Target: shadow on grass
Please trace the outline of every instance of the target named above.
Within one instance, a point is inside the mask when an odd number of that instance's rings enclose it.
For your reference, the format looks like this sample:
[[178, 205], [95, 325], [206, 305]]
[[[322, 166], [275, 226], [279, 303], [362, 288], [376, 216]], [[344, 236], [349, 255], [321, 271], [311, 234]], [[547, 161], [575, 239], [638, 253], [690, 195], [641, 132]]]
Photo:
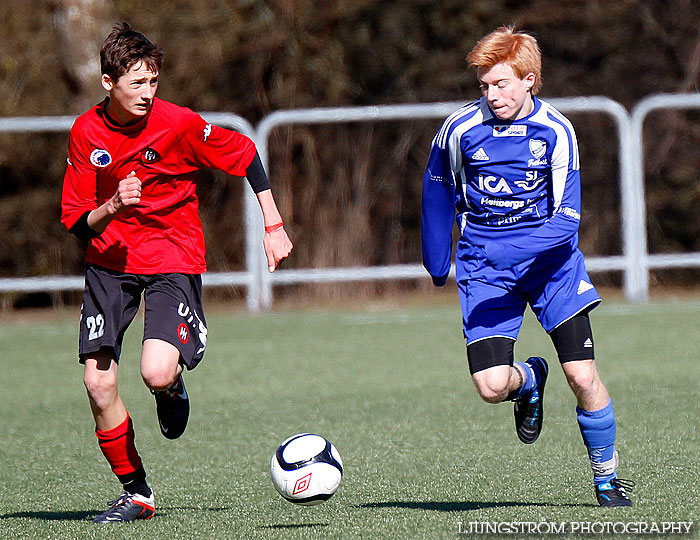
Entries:
[[327, 527], [330, 523], [311, 523], [309, 524], [278, 524], [268, 525], [257, 527], [260, 529], [265, 529], [288, 530], [301, 529], [308, 528]]
[[163, 507], [156, 506], [156, 516], [162, 515], [164, 516], [169, 514], [169, 511], [186, 512], [223, 512], [228, 511], [232, 509], [232, 507], [210, 507], [208, 508], [200, 507], [169, 506]]
[[433, 501], [387, 501], [389, 502], [369, 503], [355, 506], [358, 508], [400, 508], [437, 511], [442, 512], [460, 512], [480, 510], [492, 508], [525, 507], [597, 507], [596, 505], [590, 504], [558, 503], [536, 503], [509, 501], [501, 502], [477, 501], [450, 502]]
[[[33, 511], [17, 512], [5, 514], [0, 514], [0, 520], [16, 518], [21, 518], [38, 519], [48, 521], [77, 521], [90, 520], [100, 514], [104, 510], [95, 510], [91, 511], [56, 512], [46, 511]], [[215, 512], [228, 511], [232, 507], [214, 507], [210, 508], [192, 507], [165, 507], [157, 509], [154, 517], [169, 515], [169, 511], [190, 511]]]
[[25, 512], [17, 512], [0, 515], [0, 520], [15, 518], [20, 518], [39, 519], [47, 521], [81, 521], [93, 518], [101, 512], [89, 511], [57, 512], [45, 511], [37, 511], [33, 512], [27, 511]]

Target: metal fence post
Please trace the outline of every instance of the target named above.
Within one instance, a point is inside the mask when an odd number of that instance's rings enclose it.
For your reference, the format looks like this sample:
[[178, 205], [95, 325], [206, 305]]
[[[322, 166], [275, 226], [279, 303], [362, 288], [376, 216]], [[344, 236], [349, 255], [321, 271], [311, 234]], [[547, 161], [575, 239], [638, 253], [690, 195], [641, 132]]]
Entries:
[[700, 253], [665, 254], [649, 255], [647, 246], [646, 207], [644, 199], [645, 183], [643, 127], [645, 119], [650, 112], [662, 109], [700, 109], [700, 94], [695, 94], [659, 94], [645, 97], [636, 104], [631, 113], [631, 142], [632, 148], [630, 152], [634, 160], [633, 165], [638, 187], [637, 199], [638, 213], [635, 219], [640, 253], [639, 263], [637, 268], [640, 291], [639, 297], [632, 299], [641, 302], [646, 302], [648, 298], [649, 280], [649, 268], [662, 268], [700, 266]]

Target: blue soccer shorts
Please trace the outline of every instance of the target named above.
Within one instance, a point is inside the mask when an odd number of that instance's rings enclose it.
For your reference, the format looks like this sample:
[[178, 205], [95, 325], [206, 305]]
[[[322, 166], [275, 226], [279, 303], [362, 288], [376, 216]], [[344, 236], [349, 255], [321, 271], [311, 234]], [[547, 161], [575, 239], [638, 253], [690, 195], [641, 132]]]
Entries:
[[558, 247], [534, 258], [502, 271], [496, 270], [487, 262], [483, 250], [469, 246], [464, 240], [460, 238], [456, 259], [456, 274], [463, 320], [463, 330], [467, 344], [494, 337], [503, 337], [516, 340], [521, 326], [525, 310], [528, 304], [547, 334], [580, 312], [594, 308], [601, 300], [587, 273], [583, 255], [579, 249], [566, 245]]

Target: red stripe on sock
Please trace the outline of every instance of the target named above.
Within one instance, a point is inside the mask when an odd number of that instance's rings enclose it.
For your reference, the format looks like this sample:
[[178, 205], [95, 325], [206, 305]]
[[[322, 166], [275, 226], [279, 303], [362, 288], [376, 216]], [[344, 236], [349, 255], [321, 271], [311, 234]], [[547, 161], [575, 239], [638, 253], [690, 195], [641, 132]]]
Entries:
[[142, 463], [134, 443], [135, 435], [132, 422], [128, 413], [125, 419], [119, 426], [112, 429], [104, 431], [96, 429], [95, 431], [101, 451], [109, 463], [113, 472], [117, 475], [124, 475], [132, 473], [141, 467]]

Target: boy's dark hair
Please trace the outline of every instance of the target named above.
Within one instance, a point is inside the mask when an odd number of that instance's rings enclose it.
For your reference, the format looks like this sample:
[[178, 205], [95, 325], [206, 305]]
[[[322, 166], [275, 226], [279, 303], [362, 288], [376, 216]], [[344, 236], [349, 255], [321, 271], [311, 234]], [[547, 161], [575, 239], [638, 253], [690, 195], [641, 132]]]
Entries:
[[115, 82], [135, 64], [142, 60], [152, 72], [159, 72], [164, 58], [164, 52], [141, 33], [134, 31], [128, 23], [123, 22], [114, 26], [113, 30], [106, 39], [100, 52], [101, 73], [107, 75]]

